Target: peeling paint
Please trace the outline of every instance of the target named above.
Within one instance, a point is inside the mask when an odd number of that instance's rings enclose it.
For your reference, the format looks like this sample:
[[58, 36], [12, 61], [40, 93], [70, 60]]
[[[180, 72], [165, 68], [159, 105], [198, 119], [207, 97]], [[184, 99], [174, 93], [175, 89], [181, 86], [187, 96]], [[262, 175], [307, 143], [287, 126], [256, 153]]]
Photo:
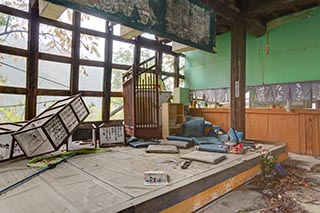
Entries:
[[201, 49], [212, 52], [215, 45], [215, 12], [198, 1], [194, 0], [119, 0], [115, 1], [111, 0], [47, 0], [53, 3], [61, 5], [93, 15], [95, 15], [136, 29], [163, 37], [168, 38], [181, 43]]

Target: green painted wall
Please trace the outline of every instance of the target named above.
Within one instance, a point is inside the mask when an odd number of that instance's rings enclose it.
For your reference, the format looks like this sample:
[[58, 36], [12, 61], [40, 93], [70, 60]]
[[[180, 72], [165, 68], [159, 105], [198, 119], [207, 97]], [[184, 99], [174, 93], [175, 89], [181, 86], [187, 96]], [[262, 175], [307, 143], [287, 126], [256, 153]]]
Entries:
[[[247, 85], [258, 85], [263, 83], [268, 84], [272, 83], [320, 80], [320, 9], [314, 9], [307, 13], [311, 16], [290, 23], [284, 24], [276, 28], [269, 30], [268, 34], [260, 38], [255, 38], [249, 35], [247, 37], [247, 58], [246, 62], [247, 78]], [[186, 53], [186, 86], [192, 89], [212, 88], [229, 87], [230, 83], [230, 32], [217, 37], [217, 54], [213, 54], [198, 50], [192, 51]], [[267, 40], [269, 44], [269, 54], [265, 54], [265, 49]]]

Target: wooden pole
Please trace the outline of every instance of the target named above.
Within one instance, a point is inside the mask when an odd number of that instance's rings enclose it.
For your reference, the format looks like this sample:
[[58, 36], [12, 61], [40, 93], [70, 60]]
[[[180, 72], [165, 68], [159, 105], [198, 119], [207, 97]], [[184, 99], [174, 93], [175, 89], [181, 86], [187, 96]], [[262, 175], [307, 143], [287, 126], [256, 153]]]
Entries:
[[27, 60], [27, 86], [26, 107], [25, 116], [26, 120], [29, 120], [36, 116], [36, 109], [37, 105], [36, 100], [37, 100], [38, 68], [38, 64], [39, 54], [38, 50], [39, 46], [39, 4], [38, 0], [33, 0], [35, 1], [30, 1], [31, 17], [29, 21], [28, 46], [29, 56]]
[[72, 44], [72, 51], [71, 70], [70, 91], [70, 95], [74, 95], [78, 93], [79, 93], [79, 75], [80, 55], [80, 29], [81, 15], [78, 11], [74, 11], [73, 18], [73, 25]]
[[239, 131], [245, 132], [245, 93], [246, 81], [245, 83], [246, 78], [245, 73], [246, 75], [246, 68], [245, 64], [246, 60], [246, 26], [245, 19], [240, 16], [234, 23], [231, 28], [231, 127]]
[[175, 56], [174, 57], [174, 70], [175, 74], [174, 81], [174, 87], [179, 87], [180, 84], [179, 79], [179, 65], [180, 61], [179, 60], [179, 56], [177, 55]]
[[107, 22], [106, 25], [106, 29], [107, 35], [105, 43], [105, 63], [104, 72], [103, 89], [104, 93], [103, 102], [102, 114], [104, 123], [105, 122], [109, 122], [110, 120], [110, 113], [111, 93], [112, 73], [112, 60], [113, 44], [113, 40], [112, 38], [113, 34], [113, 30], [109, 28], [109, 22]]

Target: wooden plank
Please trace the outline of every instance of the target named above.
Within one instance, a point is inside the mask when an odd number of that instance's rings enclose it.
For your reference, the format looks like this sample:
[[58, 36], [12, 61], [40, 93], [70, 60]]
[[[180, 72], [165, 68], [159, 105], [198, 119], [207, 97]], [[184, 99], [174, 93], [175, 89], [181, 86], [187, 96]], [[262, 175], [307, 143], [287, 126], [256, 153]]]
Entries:
[[247, 112], [246, 121], [246, 137], [247, 139], [264, 140], [270, 140], [268, 136], [269, 129], [268, 128], [268, 115], [262, 114], [248, 114]]
[[103, 90], [104, 91], [102, 107], [102, 119], [105, 123], [110, 121], [110, 113], [111, 93], [111, 88], [112, 72], [112, 68], [113, 42], [112, 37], [113, 33], [112, 30], [109, 30], [109, 22], [106, 22], [106, 26], [105, 26], [107, 33], [107, 37], [105, 43], [105, 57], [104, 62], [105, 60], [104, 69]]
[[269, 119], [268, 128], [268, 140], [276, 142], [288, 142], [286, 137], [287, 135], [287, 116], [283, 115], [268, 115], [268, 121]]
[[314, 150], [314, 155], [316, 156], [320, 156], [320, 115], [318, 115], [317, 120], [318, 120], [317, 129], [318, 136], [318, 140], [313, 143], [315, 143]]
[[71, 58], [69, 57], [62, 56], [49, 54], [45, 53], [43, 53], [39, 52], [39, 59], [44, 60], [52, 61], [62, 63], [71, 63]]
[[51, 19], [49, 19], [44, 17], [40, 17], [40, 19], [39, 17], [40, 23], [51, 26], [65, 29], [71, 31], [73, 30], [73, 26], [70, 24], [66, 24], [68, 23], [61, 22]]
[[193, 212], [218, 198], [230, 191], [231, 191], [249, 180], [261, 173], [261, 167], [262, 166], [258, 165], [254, 167], [225, 181], [214, 186], [204, 191], [173, 206], [162, 211], [160, 212], [163, 213], [169, 213], [173, 212], [178, 213]]
[[79, 63], [81, 64], [79, 65], [90, 66], [99, 67], [103, 67], [105, 66], [105, 62], [103, 61], [97, 61], [84, 59], [80, 59]]
[[75, 11], [74, 10], [73, 17], [73, 24], [72, 43], [72, 54], [71, 73], [71, 78], [70, 87], [71, 95], [76, 95], [79, 91], [79, 75], [80, 55], [80, 28], [81, 16], [79, 12]]
[[9, 54], [12, 55], [16, 55], [26, 57], [29, 55], [28, 51], [26, 50], [21, 49], [13, 47], [2, 45], [0, 44], [1, 53]]
[[80, 91], [78, 92], [82, 94], [81, 95], [85, 96], [96, 97], [104, 97], [104, 92], [100, 91]]
[[25, 116], [26, 120], [29, 120], [36, 116], [36, 100], [38, 81], [38, 65], [39, 51], [38, 53], [39, 45], [39, 14], [38, 1], [35, 1], [34, 5], [30, 3], [31, 9], [31, 16], [29, 21], [28, 46], [29, 56], [27, 59], [27, 84], [26, 86], [28, 93], [26, 97], [26, 107]]
[[41, 95], [56, 96], [70, 96], [70, 91], [68, 90], [56, 90], [42, 89], [38, 89], [37, 91], [37, 95]]
[[300, 143], [299, 148], [299, 153], [302, 154], [306, 154], [306, 128], [305, 115], [301, 114], [300, 116], [299, 114], [299, 131], [300, 129], [299, 135], [299, 139]]
[[245, 103], [246, 71], [246, 27], [245, 18], [241, 17], [234, 22], [231, 28], [231, 83], [230, 81], [231, 89], [231, 127], [237, 130], [244, 132], [244, 138], [245, 136]]
[[80, 33], [82, 34], [86, 34], [102, 38], [106, 38], [107, 34], [104, 32], [97, 31], [85, 28], [80, 28]]
[[287, 118], [287, 123], [285, 128], [287, 129], [286, 136], [288, 144], [288, 150], [290, 150], [290, 152], [298, 153], [300, 152], [299, 145], [300, 142], [299, 137], [300, 128], [299, 130], [299, 116], [297, 115], [288, 115]]
[[27, 94], [27, 89], [25, 88], [12, 87], [0, 86], [0, 93], [15, 94]]
[[306, 154], [309, 155], [315, 155], [316, 151], [317, 150], [315, 150], [317, 146], [316, 145], [319, 140], [318, 127], [318, 122], [317, 117], [319, 116], [313, 115], [305, 115], [306, 129]]
[[30, 18], [30, 14], [27, 12], [20, 10], [10, 7], [4, 5], [0, 5], [0, 12], [3, 13], [14, 16], [20, 17], [25, 19], [29, 19]]

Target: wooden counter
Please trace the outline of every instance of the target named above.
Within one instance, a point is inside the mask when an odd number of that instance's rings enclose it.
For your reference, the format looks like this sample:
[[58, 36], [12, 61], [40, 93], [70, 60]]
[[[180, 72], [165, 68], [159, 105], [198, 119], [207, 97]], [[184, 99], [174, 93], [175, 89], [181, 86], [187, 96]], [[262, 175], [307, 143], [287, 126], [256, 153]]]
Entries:
[[[284, 141], [288, 143], [288, 151], [296, 153], [316, 156], [320, 156], [320, 110], [296, 109], [287, 112], [283, 109], [246, 109], [246, 139], [255, 140], [261, 140], [277, 142]], [[194, 108], [190, 110], [190, 114], [193, 116], [203, 117], [214, 124], [221, 126], [223, 129], [228, 130], [230, 127], [230, 110], [225, 108]]]

